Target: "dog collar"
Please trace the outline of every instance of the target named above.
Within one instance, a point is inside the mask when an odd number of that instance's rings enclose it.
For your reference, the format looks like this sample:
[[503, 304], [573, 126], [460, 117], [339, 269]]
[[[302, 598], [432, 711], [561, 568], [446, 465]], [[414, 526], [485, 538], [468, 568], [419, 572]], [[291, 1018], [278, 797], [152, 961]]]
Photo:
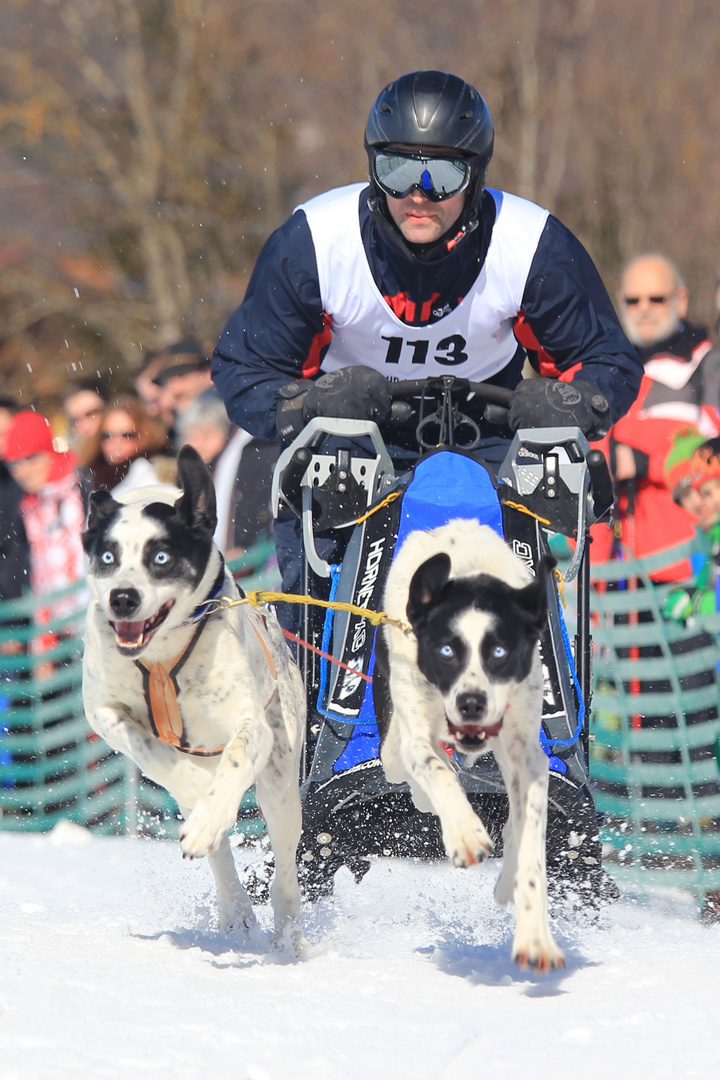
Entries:
[[209, 593], [206, 597], [193, 611], [185, 625], [194, 623], [205, 618], [209, 614], [214, 602], [221, 593], [223, 589], [225, 573], [225, 562], [223, 556], [220, 554], [220, 565], [217, 577]]

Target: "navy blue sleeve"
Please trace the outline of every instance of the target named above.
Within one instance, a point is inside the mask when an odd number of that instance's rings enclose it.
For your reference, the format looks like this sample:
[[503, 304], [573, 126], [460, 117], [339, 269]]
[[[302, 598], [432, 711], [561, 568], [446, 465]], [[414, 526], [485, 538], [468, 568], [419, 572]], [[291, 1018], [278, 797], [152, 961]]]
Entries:
[[634, 348], [626, 338], [597, 269], [581, 243], [560, 221], [550, 215], [538, 244], [524, 292], [522, 307], [525, 321], [543, 352], [547, 353], [561, 373], [578, 364], [582, 367], [573, 377], [583, 379], [600, 389], [610, 404], [613, 423], [625, 414], [637, 396], [643, 372], [642, 364]]
[[271, 235], [261, 251], [242, 303], [229, 319], [213, 355], [212, 375], [232, 421], [259, 438], [278, 440], [275, 422], [280, 387], [301, 377], [316, 336], [323, 332], [323, 316], [314, 245], [305, 214], [298, 210], [288, 221]]

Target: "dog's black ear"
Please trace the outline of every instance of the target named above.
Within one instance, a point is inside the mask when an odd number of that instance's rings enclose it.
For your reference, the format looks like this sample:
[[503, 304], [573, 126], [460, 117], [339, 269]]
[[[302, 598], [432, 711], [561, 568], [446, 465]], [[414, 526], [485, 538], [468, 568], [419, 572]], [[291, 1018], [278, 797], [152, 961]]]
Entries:
[[406, 611], [409, 622], [414, 627], [419, 623], [425, 621], [431, 607], [436, 603], [443, 588], [449, 579], [451, 564], [450, 556], [442, 552], [431, 557], [416, 570], [410, 583], [408, 603]]
[[101, 523], [108, 518], [121, 506], [106, 489], [100, 489], [90, 493], [86, 529], [82, 535], [83, 546], [87, 550], [95, 537]]
[[195, 449], [189, 445], [184, 445], [178, 455], [178, 481], [183, 493], [174, 505], [185, 525], [192, 530], [208, 533], [212, 536], [217, 524], [217, 513], [215, 489], [209, 469]]
[[515, 600], [528, 626], [540, 636], [544, 630], [547, 620], [547, 587], [549, 575], [557, 564], [557, 560], [551, 555], [544, 555], [540, 560], [537, 567], [535, 579], [526, 587], [516, 591]]

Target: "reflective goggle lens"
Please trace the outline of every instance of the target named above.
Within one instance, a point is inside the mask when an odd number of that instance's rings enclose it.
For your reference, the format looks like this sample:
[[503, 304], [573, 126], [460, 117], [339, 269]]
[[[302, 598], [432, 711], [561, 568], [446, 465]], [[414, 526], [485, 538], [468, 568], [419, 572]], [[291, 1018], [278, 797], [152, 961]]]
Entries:
[[416, 187], [431, 201], [439, 201], [459, 193], [468, 185], [470, 173], [470, 163], [463, 159], [439, 158], [428, 158], [377, 151], [374, 156], [374, 178], [384, 192], [394, 198], [404, 198]]

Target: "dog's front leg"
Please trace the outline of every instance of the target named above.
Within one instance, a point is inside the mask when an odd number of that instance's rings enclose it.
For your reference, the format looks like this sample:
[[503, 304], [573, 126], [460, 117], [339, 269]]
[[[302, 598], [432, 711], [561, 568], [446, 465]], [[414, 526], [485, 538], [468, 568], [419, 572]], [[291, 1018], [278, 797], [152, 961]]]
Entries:
[[[242, 928], [247, 932], [258, 923], [249, 897], [239, 880], [233, 854], [228, 838], [224, 836], [217, 849], [208, 853], [208, 860], [216, 885], [219, 921], [222, 932], [228, 933], [234, 928]], [[181, 806], [180, 810], [186, 820], [190, 815], [191, 809]]]
[[[494, 845], [481, 820], [473, 810], [457, 777], [450, 767], [447, 756], [437, 745], [433, 730], [433, 724], [426, 710], [407, 711], [405, 704], [394, 707], [392, 722], [398, 724], [398, 737], [401, 757], [413, 790], [419, 788], [429, 801], [440, 821], [444, 845], [449, 859], [455, 866], [466, 867], [482, 861], [492, 853]], [[393, 693], [393, 703], [400, 699]]]
[[155, 740], [151, 734], [143, 732], [128, 713], [123, 710], [109, 706], [101, 706], [87, 712], [87, 719], [90, 726], [113, 750], [130, 758], [143, 770], [143, 762], [150, 758]]
[[189, 817], [181, 828], [180, 837], [181, 848], [185, 857], [196, 858], [202, 857], [219, 847], [228, 829], [235, 824], [240, 803], [244, 794], [254, 783], [258, 774], [264, 767], [272, 750], [273, 736], [266, 723], [254, 718], [242, 725], [239, 732], [222, 753], [208, 790], [196, 803]]
[[112, 749], [133, 761], [145, 776], [166, 789], [180, 803], [192, 803], [206, 792], [209, 784], [210, 776], [206, 768], [145, 732], [124, 711], [108, 706], [102, 706], [88, 714], [88, 722], [93, 729]]
[[549, 775], [547, 759], [534, 735], [526, 736], [517, 732], [509, 732], [500, 736], [494, 751], [504, 779], [510, 803], [510, 814], [506, 828], [510, 844], [506, 856], [507, 862], [496, 887], [496, 898], [501, 902], [507, 898], [512, 888], [516, 910], [516, 926], [511, 957], [522, 967], [529, 966], [541, 972], [564, 966], [563, 951], [556, 945], [549, 927], [545, 850]]

